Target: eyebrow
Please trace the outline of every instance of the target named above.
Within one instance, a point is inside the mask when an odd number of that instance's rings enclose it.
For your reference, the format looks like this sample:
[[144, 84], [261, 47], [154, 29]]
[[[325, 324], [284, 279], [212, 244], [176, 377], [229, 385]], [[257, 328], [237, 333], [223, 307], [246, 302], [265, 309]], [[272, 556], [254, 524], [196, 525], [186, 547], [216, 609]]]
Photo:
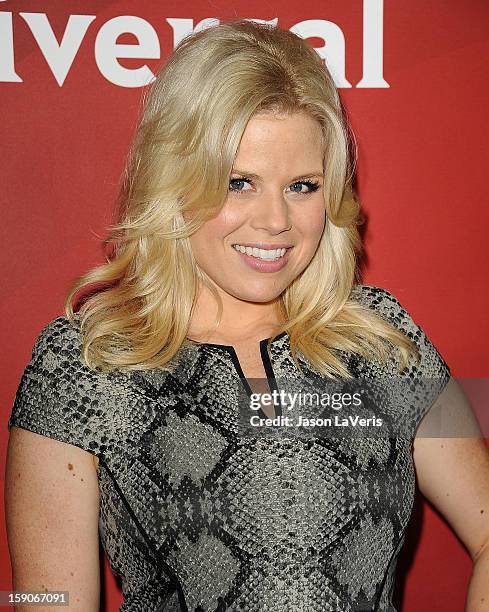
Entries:
[[[232, 170], [232, 174], [239, 174], [253, 179], [260, 180], [263, 178], [259, 176], [260, 175], [235, 168]], [[318, 177], [323, 177], [323, 172], [314, 171], [316, 172], [313, 172], [299, 175], [293, 178], [292, 181], [293, 182], [300, 179], [304, 179]]]

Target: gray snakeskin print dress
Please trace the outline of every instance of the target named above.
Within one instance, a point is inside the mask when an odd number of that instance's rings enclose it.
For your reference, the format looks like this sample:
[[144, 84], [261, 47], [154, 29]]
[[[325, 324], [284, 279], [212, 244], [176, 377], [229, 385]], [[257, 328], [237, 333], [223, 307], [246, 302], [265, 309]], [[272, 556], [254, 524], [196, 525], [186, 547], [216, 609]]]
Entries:
[[[415, 494], [415, 475], [411, 440], [429, 405], [399, 405], [400, 417], [412, 422], [412, 438], [319, 439], [256, 438], [237, 435], [232, 382], [244, 376], [232, 345], [183, 343], [173, 372], [161, 370], [103, 373], [90, 370], [81, 359], [78, 331], [62, 315], [46, 325], [38, 337], [19, 385], [7, 427], [17, 426], [74, 445], [98, 456], [100, 499], [99, 534], [113, 572], [121, 578], [124, 601], [121, 612], [217, 611], [272, 612], [395, 611], [392, 599], [397, 558], [404, 542]], [[430, 340], [391, 293], [372, 285], [355, 285], [352, 297], [366, 304], [416, 342], [421, 354], [421, 365], [411, 365], [404, 375], [413, 378], [424, 376], [440, 380], [438, 393], [449, 380], [450, 370]], [[268, 352], [265, 339], [259, 342], [267, 379], [298, 373], [291, 356], [288, 335], [284, 332], [274, 340]], [[386, 375], [388, 368], [350, 354], [345, 354], [350, 373], [367, 378]], [[309, 365], [299, 352], [301, 367]]]

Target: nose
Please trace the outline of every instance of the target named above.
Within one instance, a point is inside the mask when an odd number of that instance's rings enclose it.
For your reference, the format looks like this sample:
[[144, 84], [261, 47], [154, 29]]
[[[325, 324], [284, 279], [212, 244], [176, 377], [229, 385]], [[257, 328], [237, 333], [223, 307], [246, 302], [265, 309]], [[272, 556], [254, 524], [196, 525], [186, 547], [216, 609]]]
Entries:
[[255, 200], [250, 224], [254, 229], [267, 231], [271, 234], [277, 234], [292, 228], [290, 217], [290, 213], [288, 204], [282, 192], [280, 191], [268, 191]]

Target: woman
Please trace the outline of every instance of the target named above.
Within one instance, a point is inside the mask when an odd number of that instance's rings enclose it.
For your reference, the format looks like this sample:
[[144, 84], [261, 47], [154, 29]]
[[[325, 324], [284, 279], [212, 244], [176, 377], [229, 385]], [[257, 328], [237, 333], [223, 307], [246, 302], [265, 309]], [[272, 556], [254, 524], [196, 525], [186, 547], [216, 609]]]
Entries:
[[[411, 512], [415, 482], [448, 520], [475, 560], [467, 611], [489, 610], [488, 559], [489, 458], [474, 422], [472, 438], [441, 440], [414, 436], [431, 404], [468, 411], [466, 401], [439, 352], [392, 294], [381, 288], [359, 284], [357, 274], [359, 206], [351, 186], [354, 167], [350, 134], [333, 80], [312, 47], [291, 32], [237, 20], [194, 33], [180, 43], [152, 85], [140, 121], [121, 190], [118, 222], [112, 230], [107, 263], [84, 275], [68, 294], [65, 315], [52, 320], [40, 333], [18, 389], [9, 424], [11, 430], [6, 487], [9, 540], [16, 590], [68, 590], [72, 610], [98, 610], [99, 597], [98, 528], [113, 571], [122, 578], [124, 610], [308, 610], [395, 610], [391, 601], [397, 560]], [[240, 434], [239, 390], [277, 390], [278, 378], [304, 380], [434, 380], [435, 392], [427, 402], [399, 402], [391, 406], [411, 435], [379, 438]], [[283, 407], [262, 405], [260, 417], [280, 416]], [[71, 303], [77, 291], [90, 288], [76, 313]]]

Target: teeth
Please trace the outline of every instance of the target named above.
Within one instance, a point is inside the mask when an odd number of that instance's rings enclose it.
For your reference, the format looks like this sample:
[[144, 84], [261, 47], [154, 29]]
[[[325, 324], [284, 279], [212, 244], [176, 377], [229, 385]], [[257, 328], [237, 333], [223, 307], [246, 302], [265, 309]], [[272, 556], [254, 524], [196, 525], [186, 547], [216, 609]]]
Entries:
[[286, 248], [269, 250], [261, 249], [254, 247], [246, 247], [242, 245], [233, 245], [236, 250], [242, 253], [264, 260], [269, 261], [273, 261], [283, 257], [287, 249]]

